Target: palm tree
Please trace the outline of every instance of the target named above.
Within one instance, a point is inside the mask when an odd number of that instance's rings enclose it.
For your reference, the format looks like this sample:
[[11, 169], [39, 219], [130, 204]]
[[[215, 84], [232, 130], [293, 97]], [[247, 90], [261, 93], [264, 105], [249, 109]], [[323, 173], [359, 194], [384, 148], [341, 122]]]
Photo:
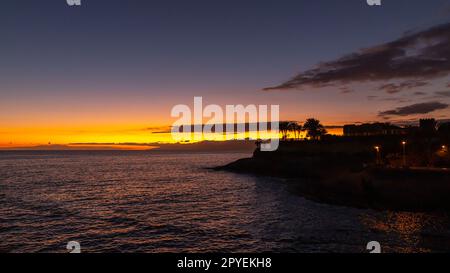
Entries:
[[282, 135], [282, 139], [286, 141], [289, 137], [290, 133], [292, 133], [295, 139], [300, 139], [301, 133], [303, 130], [303, 129], [302, 125], [301, 125], [296, 122], [288, 121], [284, 121], [279, 123], [279, 129]]
[[303, 126], [296, 122], [292, 122], [294, 123], [291, 123], [291, 130], [294, 134], [294, 138], [297, 140], [299, 140], [301, 136], [301, 132], [303, 131]]
[[279, 129], [282, 135], [282, 139], [285, 140], [289, 137], [288, 136], [290, 129], [290, 122], [289, 122], [284, 121], [279, 123]]
[[307, 131], [307, 136], [313, 139], [313, 140], [317, 140], [318, 139], [327, 133], [326, 129], [324, 127], [320, 122], [319, 120], [312, 118], [311, 118], [307, 120], [303, 126], [303, 129]]

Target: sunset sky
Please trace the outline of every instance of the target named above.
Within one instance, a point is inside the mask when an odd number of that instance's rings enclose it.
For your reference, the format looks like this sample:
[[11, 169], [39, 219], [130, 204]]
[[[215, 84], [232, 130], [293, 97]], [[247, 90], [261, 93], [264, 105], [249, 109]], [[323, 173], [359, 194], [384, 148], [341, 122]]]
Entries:
[[382, 7], [369, 7], [364, 0], [285, 0], [281, 1], [249, 0], [167, 0], [161, 1], [123, 0], [82, 0], [82, 7], [68, 7], [64, 0], [5, 0], [0, 4], [0, 147], [11, 147], [77, 143], [170, 142], [170, 134], [164, 133], [175, 120], [169, 116], [173, 106], [179, 104], [192, 105], [194, 96], [202, 96], [205, 104], [280, 104], [281, 119], [303, 121], [309, 117], [319, 118], [325, 125], [342, 125], [347, 123], [380, 121], [405, 122], [424, 116], [445, 119], [450, 118], [450, 61], [450, 2], [446, 0], [384, 0]]

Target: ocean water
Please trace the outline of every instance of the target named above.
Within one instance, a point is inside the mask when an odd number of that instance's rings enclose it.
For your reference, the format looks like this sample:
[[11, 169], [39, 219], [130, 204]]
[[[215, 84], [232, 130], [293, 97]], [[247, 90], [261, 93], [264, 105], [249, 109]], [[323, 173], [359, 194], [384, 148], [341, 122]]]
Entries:
[[67, 252], [66, 244], [73, 240], [80, 243], [82, 252], [277, 252], [368, 252], [365, 247], [369, 241], [379, 241], [383, 252], [441, 252], [450, 250], [450, 217], [444, 213], [381, 212], [320, 204], [292, 194], [279, 179], [214, 171], [207, 168], [225, 164], [250, 154], [226, 153], [183, 154], [119, 151], [85, 152], [0, 152], [0, 252]]

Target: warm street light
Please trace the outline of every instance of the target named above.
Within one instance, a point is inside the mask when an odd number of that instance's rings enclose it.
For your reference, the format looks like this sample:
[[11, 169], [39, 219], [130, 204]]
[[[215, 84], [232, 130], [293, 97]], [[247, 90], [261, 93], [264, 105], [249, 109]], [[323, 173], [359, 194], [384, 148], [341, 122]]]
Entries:
[[406, 146], [407, 142], [405, 141], [402, 142], [403, 150], [403, 166], [406, 167]]
[[375, 146], [374, 149], [376, 150], [377, 156], [376, 164], [379, 165], [380, 165], [381, 160], [380, 153], [380, 148], [379, 146]]
[[450, 159], [450, 154], [448, 148], [448, 146], [447, 145], [443, 145], [441, 146], [442, 150], [443, 156], [447, 156], [448, 158], [449, 161]]

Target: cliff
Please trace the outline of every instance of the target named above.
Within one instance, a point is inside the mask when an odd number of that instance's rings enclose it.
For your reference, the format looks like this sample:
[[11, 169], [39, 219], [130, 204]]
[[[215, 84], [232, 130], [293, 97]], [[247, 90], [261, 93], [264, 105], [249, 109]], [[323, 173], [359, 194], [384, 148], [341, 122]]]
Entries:
[[345, 152], [342, 145], [324, 147], [323, 145], [302, 143], [299, 147], [294, 144], [282, 144], [279, 151], [271, 153], [264, 153], [256, 151], [253, 157], [240, 160], [215, 169], [257, 175], [284, 178], [290, 190], [309, 199], [330, 204], [385, 210], [422, 211], [437, 210], [450, 211], [450, 171], [443, 169], [395, 169], [377, 167], [373, 165], [373, 156], [367, 151], [353, 147], [350, 152]]

